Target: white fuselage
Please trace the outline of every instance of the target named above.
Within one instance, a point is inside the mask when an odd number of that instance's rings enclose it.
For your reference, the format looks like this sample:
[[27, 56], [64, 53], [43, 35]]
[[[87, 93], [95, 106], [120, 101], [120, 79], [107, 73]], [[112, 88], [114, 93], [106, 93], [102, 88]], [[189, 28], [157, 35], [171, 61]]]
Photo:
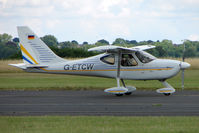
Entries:
[[[64, 61], [59, 63], [53, 64], [48, 64], [48, 68], [27, 68], [26, 71], [31, 72], [53, 73], [58, 74], [69, 74], [76, 75], [95, 76], [113, 78], [117, 78], [117, 68], [118, 60], [117, 62], [118, 56], [119, 55], [115, 54], [115, 63], [113, 64], [108, 64], [101, 61], [100, 58], [106, 55], [106, 53], [105, 53], [103, 54], [102, 54], [84, 59], [77, 60], [71, 61]], [[120, 71], [120, 78], [122, 79], [143, 80], [162, 80], [170, 78], [176, 75], [180, 70], [180, 61], [164, 59], [155, 59], [152, 61], [148, 63], [143, 63], [138, 59], [134, 53], [131, 53], [134, 57], [137, 62], [137, 66], [121, 66]]]

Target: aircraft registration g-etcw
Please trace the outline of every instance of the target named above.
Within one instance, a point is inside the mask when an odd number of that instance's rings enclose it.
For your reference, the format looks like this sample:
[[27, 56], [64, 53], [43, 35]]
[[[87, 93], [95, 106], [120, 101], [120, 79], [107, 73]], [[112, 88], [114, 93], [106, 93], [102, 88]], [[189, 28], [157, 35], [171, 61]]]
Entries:
[[[109, 88], [103, 91], [114, 94], [118, 96], [122, 96], [124, 94], [129, 95], [137, 89], [133, 86], [126, 86], [123, 79], [138, 80], [159, 80], [166, 88], [157, 89], [157, 93], [162, 93], [168, 95], [175, 92], [174, 88], [166, 82], [166, 79], [170, 78], [176, 75], [181, 69], [183, 70], [191, 66], [188, 63], [174, 60], [162, 59], [158, 59], [143, 50], [150, 49], [156, 47], [151, 45], [146, 45], [129, 48], [117, 46], [101, 46], [88, 49], [88, 51], [98, 51], [103, 52], [103, 54], [83, 59], [70, 61], [59, 57], [32, 31], [28, 27], [24, 26], [17, 26], [20, 43], [19, 43], [21, 50], [24, 63], [18, 64], [9, 64], [22, 69], [28, 72], [44, 73], [65, 74], [83, 75], [90, 76], [95, 76], [112, 78], [116, 78], [117, 82], [117, 87]], [[123, 86], [119, 85], [121, 80], [122, 85]]]

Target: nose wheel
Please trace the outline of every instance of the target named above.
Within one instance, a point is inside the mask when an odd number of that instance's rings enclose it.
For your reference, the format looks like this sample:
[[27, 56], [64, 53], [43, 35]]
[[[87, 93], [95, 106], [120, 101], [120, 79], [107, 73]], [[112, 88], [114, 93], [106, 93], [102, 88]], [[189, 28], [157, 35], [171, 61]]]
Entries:
[[133, 92], [129, 92], [125, 93], [125, 95], [131, 95], [132, 93]]
[[157, 89], [156, 91], [157, 93], [161, 93], [165, 95], [165, 96], [169, 96], [176, 91], [175, 90], [170, 84], [169, 84], [165, 81], [160, 81], [165, 87], [166, 88]]
[[114, 94], [119, 97], [124, 95], [122, 94]]

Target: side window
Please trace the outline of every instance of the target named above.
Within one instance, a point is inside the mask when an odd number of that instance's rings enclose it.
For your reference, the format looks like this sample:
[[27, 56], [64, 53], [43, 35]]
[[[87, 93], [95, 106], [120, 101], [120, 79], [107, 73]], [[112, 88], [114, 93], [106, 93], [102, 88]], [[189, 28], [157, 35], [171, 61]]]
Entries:
[[107, 64], [114, 65], [115, 61], [115, 57], [114, 54], [108, 54], [110, 55], [106, 55], [100, 58], [101, 61]]
[[137, 62], [136, 61], [132, 55], [133, 54], [122, 54], [121, 65], [124, 66], [137, 66]]

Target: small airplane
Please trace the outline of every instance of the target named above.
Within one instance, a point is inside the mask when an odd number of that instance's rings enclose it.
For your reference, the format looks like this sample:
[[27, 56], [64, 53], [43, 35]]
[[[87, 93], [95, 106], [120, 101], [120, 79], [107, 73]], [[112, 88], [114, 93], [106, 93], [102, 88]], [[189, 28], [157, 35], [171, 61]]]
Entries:
[[[117, 87], [110, 88], [103, 90], [108, 93], [115, 94], [116, 96], [129, 95], [137, 88], [133, 86], [126, 86], [124, 82], [125, 79], [132, 80], [159, 80], [164, 86], [164, 88], [158, 89], [156, 91], [157, 93], [161, 93], [168, 96], [176, 91], [171, 85], [166, 82], [166, 80], [176, 75], [180, 71], [190, 67], [190, 64], [185, 62], [175, 60], [163, 59], [158, 59], [150, 54], [144, 51], [145, 50], [155, 48], [155, 46], [149, 45], [138, 46], [130, 48], [108, 45], [110, 46], [101, 46], [88, 49], [88, 51], [99, 51], [104, 53], [88, 58], [70, 61], [59, 57], [31, 30], [25, 26], [17, 26], [20, 43], [19, 43], [24, 63], [16, 64], [8, 64], [20, 68], [27, 72], [44, 73], [77, 75], [94, 76], [111, 78], [115, 78], [117, 82]], [[120, 83], [121, 80], [122, 86]], [[184, 82], [184, 75], [183, 80]]]

